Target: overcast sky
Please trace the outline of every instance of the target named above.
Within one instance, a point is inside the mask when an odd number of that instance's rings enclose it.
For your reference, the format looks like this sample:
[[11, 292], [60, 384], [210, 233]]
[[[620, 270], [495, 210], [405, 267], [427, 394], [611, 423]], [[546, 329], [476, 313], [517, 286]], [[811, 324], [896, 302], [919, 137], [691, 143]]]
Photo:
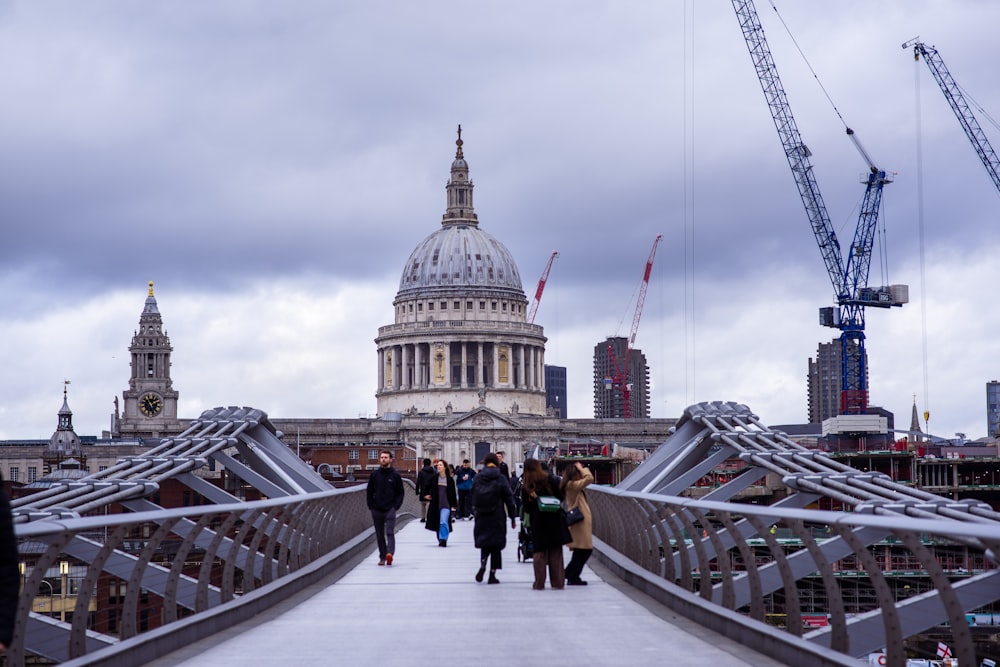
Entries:
[[[570, 417], [592, 417], [592, 350], [606, 335], [629, 335], [638, 284], [655, 235], [663, 234], [636, 343], [650, 364], [652, 416], [675, 417], [690, 403], [711, 400], [744, 402], [770, 425], [806, 421], [806, 360], [838, 331], [818, 326], [817, 309], [832, 304], [833, 293], [729, 1], [603, 2], [577, 0], [489, 3], [383, 0], [362, 3], [237, 1], [177, 2], [0, 0], [0, 438], [47, 438], [55, 428], [65, 378], [77, 433], [94, 436], [109, 428], [113, 399], [129, 386], [129, 347], [151, 279], [174, 348], [172, 372], [183, 418], [220, 405], [249, 405], [279, 417], [354, 417], [376, 413], [376, 328], [393, 322], [392, 300], [411, 249], [440, 226], [457, 125], [461, 123], [480, 225], [510, 248], [529, 298], [552, 250], [559, 252], [535, 321], [545, 327], [548, 363], [568, 366]], [[883, 198], [884, 246], [876, 249], [870, 284], [908, 283], [911, 303], [900, 309], [868, 311], [871, 402], [896, 412], [898, 427], [908, 427], [914, 399], [935, 434], [986, 435], [985, 383], [1000, 378], [1000, 313], [995, 306], [1000, 198], [926, 67], [900, 45], [916, 35], [937, 47], [957, 82], [988, 111], [1000, 111], [995, 46], [1000, 4], [989, 0], [777, 2], [791, 38], [764, 0], [757, 7], [833, 224], [846, 245], [854, 233], [865, 165], [792, 40], [800, 46], [836, 106], [876, 161], [897, 174]], [[1000, 141], [988, 119], [976, 113], [994, 143]]]

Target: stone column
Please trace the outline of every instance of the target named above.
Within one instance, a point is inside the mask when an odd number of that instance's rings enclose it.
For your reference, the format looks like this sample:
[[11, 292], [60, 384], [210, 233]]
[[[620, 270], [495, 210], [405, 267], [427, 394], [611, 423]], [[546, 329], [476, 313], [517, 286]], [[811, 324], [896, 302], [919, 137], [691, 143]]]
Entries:
[[451, 343], [449, 341], [444, 344], [445, 350], [445, 382], [447, 387], [452, 387], [452, 377]]
[[539, 374], [540, 382], [540, 389], [544, 391], [546, 387], [544, 369], [544, 356], [545, 352], [544, 348], [540, 347], [539, 350], [539, 361], [538, 363], [540, 375]]
[[401, 356], [401, 345], [395, 345], [393, 348], [393, 389], [397, 390], [402, 388], [402, 369], [400, 364]]
[[400, 357], [401, 367], [401, 389], [411, 389], [410, 377], [408, 372], [409, 360], [409, 345], [405, 344], [402, 344]]
[[377, 362], [378, 366], [377, 373], [377, 383], [378, 391], [382, 391], [384, 388], [385, 377], [384, 370], [384, 350], [380, 347], [377, 351]]
[[499, 375], [499, 346], [495, 341], [493, 345], [492, 364], [492, 378], [493, 386], [497, 386], [497, 383]]
[[483, 371], [483, 344], [480, 340], [477, 345], [477, 354], [475, 375], [475, 379], [477, 387], [481, 387], [484, 386]]
[[467, 342], [464, 341], [460, 343], [461, 347], [461, 360], [460, 387], [465, 389], [467, 386]]
[[518, 347], [519, 373], [520, 377], [518, 379], [517, 387], [522, 389], [527, 388], [527, 370], [525, 366], [524, 344], [520, 344]]
[[531, 390], [535, 389], [536, 382], [535, 365], [535, 348], [532, 346], [528, 346], [528, 371], [529, 369], [528, 378], [527, 389]]
[[414, 343], [414, 358], [415, 380], [415, 386], [419, 389], [423, 389], [426, 387], [423, 376], [422, 369], [422, 343]]

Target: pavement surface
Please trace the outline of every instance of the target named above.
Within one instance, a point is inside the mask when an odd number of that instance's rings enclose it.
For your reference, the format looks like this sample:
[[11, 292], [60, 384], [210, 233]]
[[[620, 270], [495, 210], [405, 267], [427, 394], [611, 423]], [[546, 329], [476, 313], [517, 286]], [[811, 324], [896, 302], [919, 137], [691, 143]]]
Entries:
[[509, 529], [503, 569], [498, 572], [499, 584], [477, 583], [474, 579], [480, 561], [472, 541], [473, 521], [457, 521], [446, 548], [439, 547], [435, 536], [416, 520], [397, 531], [395, 560], [391, 567], [379, 567], [375, 550], [339, 580], [324, 580], [249, 621], [151, 662], [149, 667], [247, 667], [257, 665], [288, 665], [294, 667], [346, 665], [472, 665], [476, 667], [553, 667], [570, 664], [585, 666], [678, 665], [701, 667], [776, 666], [783, 664], [683, 619], [610, 575], [597, 562], [583, 570], [587, 586], [532, 591], [532, 563], [518, 561], [517, 531]]

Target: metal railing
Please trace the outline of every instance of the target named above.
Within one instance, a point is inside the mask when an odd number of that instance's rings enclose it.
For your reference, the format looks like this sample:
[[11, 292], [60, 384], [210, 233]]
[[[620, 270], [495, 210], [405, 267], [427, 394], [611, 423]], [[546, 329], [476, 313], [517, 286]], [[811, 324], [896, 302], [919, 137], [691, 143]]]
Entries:
[[[373, 533], [365, 485], [260, 501], [87, 517], [51, 518], [15, 526], [21, 557], [31, 559], [30, 569], [25, 567], [13, 641], [7, 652], [7, 665], [20, 667], [30, 660], [75, 665], [140, 665], [183, 644], [218, 632], [291, 595], [370, 548]], [[407, 491], [399, 517], [403, 523], [418, 507], [415, 495]], [[35, 601], [48, 585], [48, 614]], [[46, 575], [58, 572], [63, 573], [57, 590]]]
[[[594, 513], [595, 552], [614, 572], [680, 614], [788, 664], [856, 665], [859, 657], [885, 649], [888, 664], [903, 665], [906, 661], [904, 640], [928, 629], [947, 623], [952, 634], [952, 652], [961, 665], [978, 665], [966, 612], [1000, 601], [1000, 570], [996, 569], [1000, 546], [1000, 524], [917, 518], [706, 501], [590, 486], [587, 494]], [[912, 578], [893, 571], [893, 563], [904, 563]], [[780, 629], [767, 620], [782, 619]], [[964, 504], [955, 502], [953, 509], [960, 512]]]

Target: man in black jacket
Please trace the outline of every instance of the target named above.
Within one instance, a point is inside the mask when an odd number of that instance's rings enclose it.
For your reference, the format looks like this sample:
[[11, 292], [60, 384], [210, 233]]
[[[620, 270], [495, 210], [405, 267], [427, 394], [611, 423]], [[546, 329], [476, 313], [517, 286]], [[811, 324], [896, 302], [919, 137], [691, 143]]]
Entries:
[[402, 505], [404, 498], [404, 489], [401, 476], [392, 466], [393, 455], [389, 450], [382, 450], [379, 455], [380, 468], [371, 473], [367, 487], [367, 505], [372, 515], [379, 554], [379, 566], [392, 565], [395, 549], [394, 531], [397, 511]]
[[[0, 653], [5, 652], [12, 642], [18, 604], [20, 581], [20, 574], [18, 568], [18, 548], [9, 501], [5, 493], [0, 489]], [[0, 475], [0, 484], [4, 480]]]
[[422, 467], [417, 476], [416, 483], [416, 493], [421, 505], [421, 516], [420, 521], [425, 523], [429, 501], [424, 497], [432, 493], [437, 493], [437, 482], [438, 472], [431, 464], [431, 459], [424, 457]]

